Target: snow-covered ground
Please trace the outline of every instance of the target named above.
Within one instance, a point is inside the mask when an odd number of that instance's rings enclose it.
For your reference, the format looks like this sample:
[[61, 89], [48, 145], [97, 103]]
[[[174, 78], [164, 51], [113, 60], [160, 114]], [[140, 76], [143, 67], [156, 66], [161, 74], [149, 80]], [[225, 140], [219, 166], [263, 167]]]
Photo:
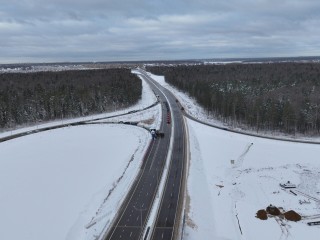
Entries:
[[[320, 226], [307, 226], [307, 221], [320, 221], [320, 165], [319, 161], [320, 151], [319, 145], [286, 142], [265, 139], [232, 133], [202, 125], [188, 119], [188, 124], [190, 136], [191, 156], [188, 183], [187, 222], [183, 239], [244, 239], [248, 240], [293, 239], [297, 240], [304, 239], [319, 239]], [[298, 222], [293, 222], [277, 217], [263, 221], [255, 217], [258, 210], [267, 208], [270, 204], [281, 207], [286, 211], [293, 210], [303, 216], [311, 218]], [[309, 196], [295, 195], [282, 189], [279, 185], [288, 181], [297, 185], [297, 190]], [[300, 205], [299, 200], [309, 202]], [[310, 219], [317, 214], [318, 218]], [[230, 164], [233, 159], [235, 164]]]
[[30, 135], [0, 144], [0, 227], [0, 239], [31, 239], [35, 240], [42, 239], [50, 240], [65, 239], [69, 240], [92, 239], [101, 232], [104, 226], [110, 222], [136, 175], [150, 137], [149, 133], [141, 128], [123, 125], [87, 125], [60, 129]]
[[[201, 239], [234, 240], [238, 239], [253, 240], [290, 239], [294, 240], [307, 239], [318, 239], [320, 226], [307, 226], [308, 221], [320, 221], [320, 164], [318, 160], [320, 155], [320, 145], [296, 143], [266, 139], [228, 132], [203, 125], [187, 119], [190, 139], [190, 155], [189, 171], [187, 183], [186, 214], [186, 222], [183, 239], [188, 240]], [[194, 99], [166, 83], [163, 77], [148, 73], [151, 77], [173, 92], [183, 105], [188, 113], [203, 121], [219, 126], [225, 126], [224, 124], [207, 115]], [[257, 211], [265, 208], [271, 204], [283, 209], [283, 212], [293, 210], [303, 216], [302, 221], [296, 222], [288, 221], [280, 217], [274, 217], [264, 221], [256, 218]], [[297, 185], [294, 191], [297, 196], [281, 188], [278, 184], [289, 181]]]
[[109, 118], [104, 120], [98, 120], [93, 122], [99, 122], [103, 123], [104, 122], [106, 123], [111, 122], [115, 123], [126, 122], [134, 122], [138, 124], [138, 126], [144, 127], [149, 129], [153, 128], [155, 129], [159, 129], [161, 124], [161, 104], [157, 104], [157, 105], [151, 108], [146, 111], [137, 112], [127, 115]]

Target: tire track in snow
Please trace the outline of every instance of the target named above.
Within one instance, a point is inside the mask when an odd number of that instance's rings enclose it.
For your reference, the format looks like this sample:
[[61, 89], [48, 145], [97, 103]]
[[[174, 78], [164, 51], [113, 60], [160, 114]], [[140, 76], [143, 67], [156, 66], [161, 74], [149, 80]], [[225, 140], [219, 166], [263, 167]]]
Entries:
[[234, 168], [242, 167], [244, 160], [245, 156], [246, 156], [250, 149], [253, 145], [253, 143], [249, 143], [246, 147], [244, 152], [240, 155], [236, 161], [235, 166], [234, 164]]

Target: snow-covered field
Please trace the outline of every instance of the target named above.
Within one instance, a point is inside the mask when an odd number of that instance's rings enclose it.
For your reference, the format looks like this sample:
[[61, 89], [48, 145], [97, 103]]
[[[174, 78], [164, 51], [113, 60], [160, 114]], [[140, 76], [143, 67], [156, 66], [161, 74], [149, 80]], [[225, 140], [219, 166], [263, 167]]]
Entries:
[[[49, 240], [66, 239], [70, 240], [93, 239], [112, 218], [116, 212], [120, 201], [125, 195], [139, 168], [141, 160], [150, 137], [147, 131], [137, 127], [121, 125], [89, 125], [61, 129], [39, 133], [2, 143], [0, 147], [0, 227], [0, 239], [28, 239], [33, 240], [44, 239]], [[108, 194], [113, 190], [112, 195]]]
[[[250, 240], [293, 239], [297, 240], [304, 239], [319, 239], [320, 226], [307, 226], [308, 221], [320, 221], [320, 165], [319, 161], [320, 151], [320, 145], [305, 144], [271, 140], [253, 137], [232, 133], [202, 125], [188, 119], [190, 134], [191, 157], [188, 184], [189, 200], [187, 206], [188, 210], [187, 225], [184, 235], [184, 239], [243, 239]], [[281, 207], [286, 211], [293, 210], [305, 217], [318, 215], [317, 219], [305, 219], [299, 222], [292, 222], [276, 217], [264, 221], [255, 217], [258, 210], [267, 208], [270, 204]], [[297, 185], [297, 190], [314, 198], [293, 194], [282, 189], [279, 185], [288, 181]], [[309, 202], [300, 205], [299, 200]], [[233, 159], [235, 164], [230, 164]]]

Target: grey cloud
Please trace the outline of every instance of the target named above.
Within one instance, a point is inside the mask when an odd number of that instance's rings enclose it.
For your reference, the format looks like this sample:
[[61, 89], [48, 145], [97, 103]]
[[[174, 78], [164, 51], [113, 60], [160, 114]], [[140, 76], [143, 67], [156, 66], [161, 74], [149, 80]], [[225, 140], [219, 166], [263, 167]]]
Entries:
[[40, 62], [47, 61], [89, 61], [161, 59], [235, 57], [291, 56], [298, 55], [320, 55], [319, 45], [320, 31], [318, 27], [320, 22], [320, 2], [311, 0], [231, 0], [227, 1], [207, 0], [117, 0], [93, 0], [89, 1], [77, 0], [5, 0], [0, 6], [0, 63], [31, 60]]

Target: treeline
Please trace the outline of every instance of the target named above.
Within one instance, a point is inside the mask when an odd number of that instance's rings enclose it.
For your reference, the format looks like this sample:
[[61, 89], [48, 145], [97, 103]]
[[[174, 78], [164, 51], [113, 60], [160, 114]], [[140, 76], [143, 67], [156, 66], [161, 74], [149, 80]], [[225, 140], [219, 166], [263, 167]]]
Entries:
[[27, 123], [75, 117], [85, 116], [95, 113], [100, 113], [126, 107], [135, 103], [141, 98], [142, 86], [141, 80], [131, 73], [129, 69], [122, 68], [114, 69], [78, 70], [55, 72], [10, 73], [4, 73], [0, 74], [0, 128], [6, 128]]
[[165, 76], [167, 82], [188, 93], [198, 101], [198, 103], [204, 107], [208, 113], [213, 115], [217, 118], [234, 126], [248, 127], [257, 131], [263, 130], [280, 131], [287, 133], [319, 134], [320, 128], [320, 114], [319, 110], [320, 106], [320, 63], [292, 63], [243, 64], [211, 65], [185, 66], [177, 66], [173, 67], [165, 66], [158, 66], [147, 68], [154, 73]]

